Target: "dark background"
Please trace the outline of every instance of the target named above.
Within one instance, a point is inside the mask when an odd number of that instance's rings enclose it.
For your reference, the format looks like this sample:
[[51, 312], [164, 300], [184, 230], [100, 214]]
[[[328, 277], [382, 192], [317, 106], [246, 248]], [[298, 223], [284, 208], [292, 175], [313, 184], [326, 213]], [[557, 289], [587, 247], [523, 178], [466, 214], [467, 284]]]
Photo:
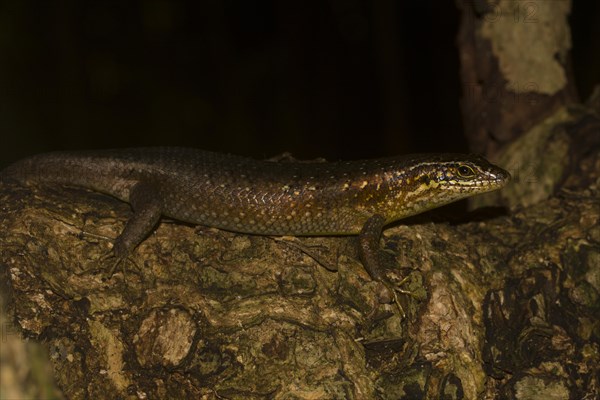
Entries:
[[[298, 158], [354, 159], [423, 151], [469, 151], [462, 132], [459, 102], [461, 93], [455, 40], [460, 17], [453, 1], [337, 0], [271, 1], [238, 0], [182, 1], [63, 0], [59, 1], [16, 0], [0, 2], [0, 167], [26, 155], [56, 149], [106, 148], [157, 145], [181, 145], [264, 158], [289, 151]], [[571, 17], [574, 73], [581, 98], [585, 99], [600, 80], [600, 7], [597, 1], [575, 0]]]

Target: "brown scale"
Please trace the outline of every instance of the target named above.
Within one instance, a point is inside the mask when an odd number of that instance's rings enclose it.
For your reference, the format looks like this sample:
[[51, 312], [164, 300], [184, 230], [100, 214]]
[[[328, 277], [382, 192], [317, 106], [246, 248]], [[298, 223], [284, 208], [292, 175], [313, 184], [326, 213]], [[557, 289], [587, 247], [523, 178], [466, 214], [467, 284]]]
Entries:
[[499, 189], [509, 181], [510, 174], [478, 156], [459, 154], [429, 154], [409, 155], [371, 160], [343, 162], [282, 162], [262, 161], [186, 148], [157, 147], [113, 150], [46, 153], [22, 160], [1, 171], [0, 179], [14, 179], [29, 183], [80, 186], [108, 194], [131, 204], [134, 212], [120, 236], [115, 241], [114, 252], [117, 259], [123, 259], [149, 234], [162, 215], [186, 222], [246, 233], [268, 235], [359, 235], [361, 260], [374, 279], [381, 279], [376, 256], [380, 234], [386, 224], [463, 198]]

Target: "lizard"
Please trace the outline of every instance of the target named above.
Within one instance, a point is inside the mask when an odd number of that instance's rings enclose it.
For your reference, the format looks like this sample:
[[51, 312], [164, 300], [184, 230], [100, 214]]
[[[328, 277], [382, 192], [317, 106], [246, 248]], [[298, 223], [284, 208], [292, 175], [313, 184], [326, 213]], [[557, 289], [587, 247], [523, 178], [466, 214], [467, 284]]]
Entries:
[[107, 194], [130, 204], [133, 212], [121, 234], [114, 240], [112, 252], [118, 261], [126, 258], [151, 232], [162, 216], [185, 222], [248, 234], [282, 236], [358, 235], [358, 253], [365, 269], [372, 279], [383, 283], [390, 291], [378, 261], [379, 240], [385, 227], [395, 221], [465, 198], [503, 188], [511, 178], [510, 173], [477, 155], [444, 153], [403, 155], [369, 160], [306, 163], [265, 161], [183, 147], [147, 147], [118, 149], [44, 153], [20, 160], [0, 172], [0, 181], [14, 180], [27, 184], [57, 184], [82, 187]]

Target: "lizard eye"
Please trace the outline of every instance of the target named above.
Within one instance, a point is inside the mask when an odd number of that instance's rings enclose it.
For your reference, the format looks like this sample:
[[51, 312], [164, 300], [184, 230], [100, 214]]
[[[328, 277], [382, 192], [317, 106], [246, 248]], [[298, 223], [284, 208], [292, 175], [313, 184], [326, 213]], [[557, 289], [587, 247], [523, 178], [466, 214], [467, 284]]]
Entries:
[[460, 165], [457, 169], [458, 175], [463, 178], [467, 178], [475, 176], [475, 173], [471, 167], [466, 165]]

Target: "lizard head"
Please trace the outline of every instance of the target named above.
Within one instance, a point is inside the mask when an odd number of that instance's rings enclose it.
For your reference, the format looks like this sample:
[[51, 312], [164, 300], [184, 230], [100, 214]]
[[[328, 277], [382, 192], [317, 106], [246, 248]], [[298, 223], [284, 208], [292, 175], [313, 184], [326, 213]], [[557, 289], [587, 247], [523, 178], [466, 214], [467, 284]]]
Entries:
[[482, 157], [476, 155], [456, 154], [431, 154], [417, 156], [403, 169], [401, 174], [396, 177], [394, 195], [395, 199], [391, 218], [388, 220], [395, 220], [420, 213], [464, 198], [500, 189], [510, 181], [511, 176], [507, 171], [490, 163]]

